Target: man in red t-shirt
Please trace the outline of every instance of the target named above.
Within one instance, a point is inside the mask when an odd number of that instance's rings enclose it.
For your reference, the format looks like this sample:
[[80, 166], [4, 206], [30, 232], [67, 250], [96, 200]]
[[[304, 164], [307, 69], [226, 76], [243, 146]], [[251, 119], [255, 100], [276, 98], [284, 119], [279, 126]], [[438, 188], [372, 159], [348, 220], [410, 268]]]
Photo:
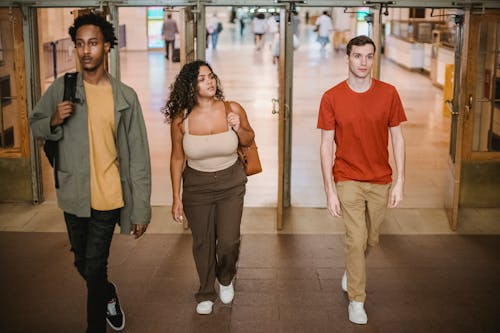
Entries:
[[[393, 208], [402, 200], [403, 194], [405, 149], [400, 123], [407, 120], [397, 90], [391, 85], [372, 78], [371, 73], [374, 59], [375, 43], [367, 36], [357, 36], [348, 43], [346, 59], [349, 70], [347, 79], [325, 92], [321, 101], [317, 126], [321, 130], [321, 146], [320, 150], [322, 173], [327, 201], [327, 208], [331, 215], [343, 218], [346, 232], [345, 238], [346, 270], [342, 278], [342, 289], [348, 293], [350, 302], [348, 308], [349, 320], [358, 324], [367, 324], [367, 316], [364, 308], [366, 280], [366, 267], [365, 258], [370, 248], [378, 243], [379, 230], [385, 214], [386, 207]], [[396, 166], [396, 177], [392, 181], [392, 171], [389, 163], [388, 142], [390, 132]]]

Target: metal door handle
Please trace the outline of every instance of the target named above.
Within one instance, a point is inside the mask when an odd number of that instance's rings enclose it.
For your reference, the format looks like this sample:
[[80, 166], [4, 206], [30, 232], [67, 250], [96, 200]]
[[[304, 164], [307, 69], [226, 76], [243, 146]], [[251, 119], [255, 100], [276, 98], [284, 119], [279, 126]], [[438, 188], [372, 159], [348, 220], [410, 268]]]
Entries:
[[447, 109], [452, 116], [454, 115], [458, 115], [460, 113], [458, 112], [453, 111], [453, 100], [445, 100], [445, 104], [446, 102]]
[[279, 100], [277, 98], [273, 98], [272, 101], [273, 108], [272, 109], [272, 114], [279, 114]]
[[468, 119], [472, 110], [473, 104], [473, 97], [474, 96], [470, 95], [469, 96], [468, 104], [465, 104], [465, 118]]

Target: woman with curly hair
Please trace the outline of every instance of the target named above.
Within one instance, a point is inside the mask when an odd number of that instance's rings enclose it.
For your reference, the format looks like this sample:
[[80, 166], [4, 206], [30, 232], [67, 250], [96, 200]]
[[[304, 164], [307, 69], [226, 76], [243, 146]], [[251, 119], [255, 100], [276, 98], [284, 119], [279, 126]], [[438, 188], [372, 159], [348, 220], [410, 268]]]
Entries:
[[237, 150], [238, 144], [249, 146], [254, 138], [254, 133], [249, 123], [244, 109], [237, 102], [225, 102], [220, 82], [209, 64], [203, 61], [195, 61], [184, 65], [170, 89], [171, 94], [163, 110], [171, 128], [172, 149], [170, 163], [173, 199], [172, 208], [172, 215], [175, 222], [182, 224], [184, 212], [192, 230], [193, 242], [193, 254], [201, 286], [195, 296], [197, 303], [196, 310], [198, 314], [210, 314], [217, 296], [215, 289], [215, 278], [219, 285], [219, 297], [224, 304], [231, 303], [234, 296], [233, 279], [236, 273], [236, 264], [239, 256], [240, 236], [240, 226], [247, 178], [242, 164], [238, 159]]

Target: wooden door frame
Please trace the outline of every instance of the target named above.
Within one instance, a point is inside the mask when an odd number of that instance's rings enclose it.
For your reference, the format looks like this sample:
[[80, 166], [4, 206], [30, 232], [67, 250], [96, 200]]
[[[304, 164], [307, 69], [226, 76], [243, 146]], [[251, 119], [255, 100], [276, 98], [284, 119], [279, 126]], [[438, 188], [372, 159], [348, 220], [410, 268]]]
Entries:
[[16, 69], [13, 72], [12, 81], [16, 88], [16, 96], [11, 96], [12, 103], [16, 105], [17, 121], [21, 139], [18, 147], [10, 148], [0, 149], [0, 158], [28, 158], [30, 150], [29, 133], [29, 127], [27, 113], [27, 89], [26, 85], [27, 79], [26, 75], [25, 50], [23, 27], [24, 22], [22, 12], [20, 8], [12, 8], [12, 18], [11, 33], [13, 44], [13, 61]]
[[[474, 126], [474, 119], [472, 111], [475, 106], [476, 95], [478, 50], [479, 46], [479, 34], [480, 22], [484, 21], [485, 17], [493, 16], [500, 17], [500, 11], [496, 10], [489, 10], [484, 13], [476, 13], [473, 8], [466, 8], [464, 14], [464, 20], [462, 38], [461, 57], [459, 77], [455, 77], [455, 86], [459, 85], [455, 91], [458, 92], [458, 107], [456, 107], [458, 114], [455, 143], [450, 142], [450, 145], [455, 144], [455, 152], [454, 163], [451, 157], [449, 161], [450, 171], [450, 190], [447, 197], [446, 210], [451, 230], [457, 230], [460, 223], [460, 211], [461, 185], [462, 177], [464, 177], [462, 167], [463, 162], [488, 162], [500, 160], [500, 152], [478, 152], [472, 151], [472, 147]], [[473, 103], [470, 106], [469, 97], [472, 96]]]
[[[473, 97], [473, 107], [476, 100], [475, 90], [477, 63], [477, 56], [475, 56], [479, 47], [480, 24], [479, 23], [490, 17], [496, 17], [500, 16], [500, 10], [495, 10], [491, 9], [482, 14], [477, 14], [471, 13], [469, 22], [470, 30], [470, 35], [474, 36], [470, 44], [469, 49], [470, 58], [467, 64], [468, 65], [467, 80], [468, 84], [467, 89]], [[467, 115], [465, 115], [463, 152], [462, 154], [463, 160], [470, 161], [500, 161], [500, 152], [472, 151], [472, 144], [474, 132], [474, 119], [473, 114]], [[462, 105], [469, 105], [468, 94], [463, 101], [461, 99]]]
[[195, 40], [194, 36], [197, 28], [195, 20], [195, 16], [196, 14], [194, 6], [185, 6], [180, 8], [180, 21], [183, 26], [180, 32], [180, 63], [181, 67], [185, 64], [195, 60], [197, 57], [195, 45]]
[[449, 190], [445, 202], [445, 207], [450, 227], [453, 231], [457, 229], [459, 221], [459, 209], [460, 187], [461, 173], [464, 142], [464, 127], [466, 110], [463, 108], [467, 93], [465, 91], [469, 89], [468, 84], [469, 70], [467, 67], [468, 58], [471, 51], [469, 42], [471, 13], [470, 9], [466, 9], [464, 13], [464, 18], [462, 28], [462, 38], [458, 41], [460, 50], [454, 51], [461, 53], [459, 68], [454, 73], [459, 75], [454, 77], [455, 82], [454, 84], [455, 92], [459, 91], [459, 95], [454, 99], [454, 103], [459, 103], [453, 106], [453, 110], [457, 119], [455, 142], [450, 142], [450, 149], [454, 144], [455, 152], [454, 156], [449, 156], [448, 164], [450, 173], [449, 176]]

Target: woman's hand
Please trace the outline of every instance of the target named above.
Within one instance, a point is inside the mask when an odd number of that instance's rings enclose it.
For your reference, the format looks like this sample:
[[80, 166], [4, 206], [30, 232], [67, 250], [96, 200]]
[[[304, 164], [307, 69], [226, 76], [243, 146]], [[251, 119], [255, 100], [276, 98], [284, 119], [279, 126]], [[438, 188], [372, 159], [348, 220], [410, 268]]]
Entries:
[[236, 102], [230, 102], [231, 112], [228, 113], [227, 118], [228, 123], [237, 134], [238, 136], [239, 144], [243, 146], [248, 146], [251, 144], [254, 137], [254, 132], [249, 123], [247, 117], [245, 110]]
[[227, 116], [227, 120], [229, 125], [234, 131], [238, 131], [240, 127], [240, 116], [234, 112], [230, 112]]
[[181, 193], [181, 182], [185, 161], [185, 156], [182, 145], [183, 131], [182, 125], [183, 119], [182, 114], [173, 119], [171, 126], [171, 136], [172, 146], [170, 162], [170, 171], [172, 186], [173, 202], [171, 211], [174, 223], [182, 223], [184, 219], [183, 216], [183, 209]]
[[179, 200], [174, 200], [172, 207], [172, 213], [173, 221], [177, 223], [181, 224], [184, 222], [183, 209], [183, 205], [181, 201]]

